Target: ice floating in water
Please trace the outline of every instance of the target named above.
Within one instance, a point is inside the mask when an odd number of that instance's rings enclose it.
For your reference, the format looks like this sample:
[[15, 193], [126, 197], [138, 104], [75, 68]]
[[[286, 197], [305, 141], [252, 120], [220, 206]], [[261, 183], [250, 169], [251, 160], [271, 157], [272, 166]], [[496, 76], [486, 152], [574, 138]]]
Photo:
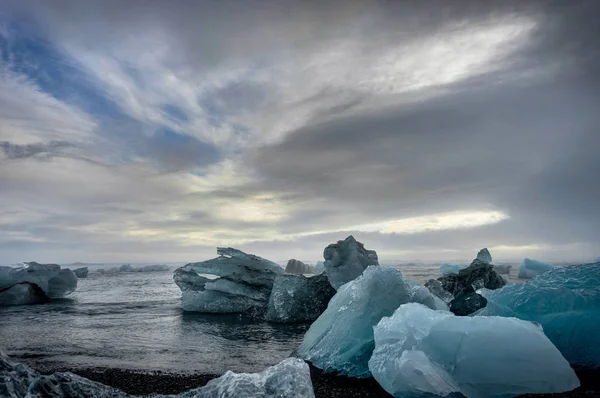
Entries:
[[328, 372], [337, 372], [344, 375], [359, 377], [369, 377], [368, 362], [374, 347], [373, 338], [373, 326], [377, 324], [382, 317], [391, 315], [400, 305], [409, 301], [411, 294], [398, 269], [390, 267], [370, 266], [358, 278], [342, 286], [331, 300], [325, 312], [311, 325], [295, 355], [308, 361], [317, 367]]
[[88, 267], [81, 267], [83, 268], [78, 268], [74, 270], [73, 271], [78, 278], [86, 278], [88, 275], [89, 270]]
[[[40, 264], [36, 262], [29, 262], [26, 267], [15, 268], [6, 266], [0, 266], [0, 291], [4, 291], [2, 301], [4, 305], [19, 305], [17, 304], [11, 304], [11, 297], [19, 304], [40, 302], [34, 296], [39, 296], [41, 291], [48, 298], [62, 298], [76, 290], [77, 284], [77, 276], [69, 269], [61, 269], [60, 265], [54, 264]], [[40, 290], [36, 290], [33, 286], [25, 287], [16, 287], [9, 290], [13, 286], [26, 283], [37, 286]]]
[[336, 292], [330, 284], [326, 275], [322, 274], [310, 277], [306, 277], [302, 275], [285, 274], [277, 276], [274, 282], [269, 301], [266, 317], [267, 321], [285, 323], [292, 322], [315, 321], [325, 310], [330, 300], [334, 296]]
[[327, 246], [324, 250], [323, 256], [325, 260], [324, 265], [325, 271], [332, 286], [337, 290], [344, 284], [353, 280], [362, 274], [362, 273], [369, 265], [378, 265], [378, 260], [377, 253], [372, 250], [366, 250], [363, 244], [356, 241], [354, 237], [351, 235], [344, 240]]
[[[265, 259], [230, 248], [217, 248], [219, 257], [199, 263], [191, 263], [175, 270], [173, 278], [182, 291], [182, 306], [185, 311], [190, 311], [212, 313], [245, 313], [252, 316], [262, 317], [266, 311], [274, 280], [279, 275], [284, 273], [283, 269], [277, 264]], [[210, 274], [220, 276], [214, 280], [197, 274]]]
[[458, 275], [459, 271], [464, 269], [468, 267], [467, 265], [457, 264], [445, 263], [440, 267], [440, 271], [441, 275], [448, 275], [453, 274]]
[[311, 266], [300, 261], [295, 259], [290, 259], [287, 264], [285, 270], [286, 273], [295, 274], [309, 274], [313, 273], [313, 269]]
[[571, 390], [579, 386], [579, 381], [568, 363], [539, 328], [530, 322], [512, 318], [492, 317], [457, 317], [447, 312], [434, 311], [420, 304], [410, 303], [399, 307], [391, 317], [382, 319], [374, 329], [375, 349], [369, 361], [369, 369], [375, 378], [385, 390], [397, 397], [422, 395], [427, 393], [443, 396], [456, 392], [469, 397], [489, 397], [512, 396], [528, 393], [557, 393]]
[[22, 282], [0, 290], [0, 306], [17, 305], [26, 305], [42, 303], [49, 299], [46, 295], [37, 285], [27, 282]]
[[548, 337], [571, 364], [587, 367], [600, 367], [600, 298], [600, 263], [560, 267], [556, 267], [521, 284], [508, 285], [498, 290], [482, 290], [482, 294], [487, 298], [489, 304], [474, 315], [490, 315], [511, 316], [540, 323]]
[[111, 268], [106, 270], [102, 269], [98, 269], [97, 272], [103, 274], [133, 273], [134, 272], [157, 272], [168, 271], [169, 267], [163, 264], [159, 264], [147, 265], [139, 267], [135, 267], [130, 264], [124, 264], [119, 267]]
[[519, 267], [518, 278], [531, 278], [537, 275], [541, 274], [554, 268], [553, 265], [548, 263], [530, 259], [526, 258], [520, 263]]
[[[253, 398], [315, 398], [308, 365], [302, 360], [295, 358], [289, 358], [276, 365], [268, 368], [260, 373], [248, 374], [243, 373], [237, 374], [229, 371], [219, 378], [212, 380], [204, 386], [175, 395], [165, 395], [153, 394], [148, 397], [155, 398], [234, 398], [238, 397]], [[44, 398], [49, 396], [59, 398], [133, 398], [135, 397], [121, 391], [67, 372], [58, 372], [51, 375], [41, 375], [24, 365], [10, 360], [4, 353], [0, 351], [0, 396], [4, 398]]]

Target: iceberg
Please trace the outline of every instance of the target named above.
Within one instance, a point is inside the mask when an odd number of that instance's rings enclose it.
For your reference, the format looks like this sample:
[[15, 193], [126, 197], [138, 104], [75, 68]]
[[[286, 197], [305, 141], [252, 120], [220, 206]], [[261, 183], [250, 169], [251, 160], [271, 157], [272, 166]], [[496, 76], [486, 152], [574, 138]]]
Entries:
[[1, 289], [0, 290], [0, 306], [17, 305], [26, 305], [42, 303], [49, 300], [48, 296], [35, 284], [27, 282], [21, 282], [11, 286]]
[[449, 310], [454, 314], [460, 316], [465, 316], [473, 313], [483, 308], [487, 305], [487, 299], [480, 294], [473, 292], [469, 294], [463, 294], [456, 298], [452, 300], [449, 304]]
[[311, 274], [313, 273], [313, 269], [311, 266], [300, 261], [295, 259], [290, 259], [287, 264], [285, 270], [286, 273], [295, 274]]
[[340, 287], [326, 309], [310, 327], [306, 333], [300, 347], [295, 351], [294, 355], [310, 362], [315, 366], [327, 372], [336, 372], [343, 375], [358, 377], [369, 377], [368, 361], [374, 348], [373, 335], [373, 326], [377, 324], [382, 317], [391, 315], [400, 305], [409, 302], [411, 294], [398, 269], [390, 267], [370, 266], [356, 279]]
[[492, 262], [492, 257], [488, 249], [486, 248], [482, 248], [478, 253], [476, 257], [476, 259], [482, 262], [489, 263], [491, 264]]
[[[182, 307], [184, 311], [211, 313], [242, 313], [256, 317], [262, 317], [266, 312], [274, 281], [277, 276], [284, 273], [283, 269], [277, 264], [265, 259], [230, 248], [217, 248], [220, 257], [202, 262], [188, 264], [175, 270], [173, 278], [182, 291]], [[214, 279], [208, 278], [206, 274], [211, 275]]]
[[367, 267], [373, 265], [378, 265], [378, 258], [376, 252], [372, 250], [366, 250], [363, 244], [356, 241], [354, 237], [351, 235], [344, 240], [327, 246], [324, 250], [323, 256], [325, 260], [324, 265], [325, 271], [332, 286], [337, 290], [344, 284], [353, 280], [362, 274]]
[[467, 397], [491, 397], [512, 396], [529, 393], [557, 393], [569, 391], [579, 386], [579, 380], [567, 361], [548, 339], [540, 328], [529, 322], [512, 318], [492, 317], [457, 317], [447, 312], [434, 311], [418, 303], [409, 303], [399, 307], [391, 317], [383, 318], [374, 328], [375, 349], [368, 363], [372, 375], [386, 391], [397, 397], [414, 396], [429, 394], [444, 396], [454, 393], [460, 393]]
[[302, 275], [283, 274], [285, 275], [279, 275], [275, 278], [268, 305], [266, 316], [267, 321], [282, 323], [314, 321], [325, 311], [330, 300], [337, 293], [330, 284], [325, 274], [321, 274], [310, 277], [306, 277]]
[[88, 267], [81, 267], [83, 268], [78, 268], [74, 270], [73, 271], [77, 277], [78, 278], [86, 278], [88, 275], [89, 270]]
[[155, 264], [147, 265], [139, 267], [135, 267], [130, 264], [124, 264], [119, 267], [116, 267], [105, 270], [106, 269], [98, 269], [97, 272], [103, 274], [109, 274], [109, 275], [121, 273], [146, 272], [156, 272], [169, 271], [169, 266], [162, 264]]
[[[6, 266], [0, 266], [0, 291], [3, 291], [3, 305], [12, 305], [10, 299], [14, 299], [21, 304], [28, 302], [32, 303], [43, 301], [35, 298], [39, 298], [42, 292], [48, 298], [62, 298], [75, 291], [77, 284], [77, 276], [69, 269], [61, 269], [60, 265], [56, 264], [40, 264], [36, 262], [30, 262], [24, 267], [15, 268]], [[14, 285], [22, 285], [18, 288]], [[34, 284], [37, 288], [33, 287]]]
[[583, 367], [596, 368], [600, 367], [600, 307], [600, 263], [556, 267], [521, 284], [512, 284], [493, 291], [484, 289], [480, 292], [488, 301], [488, 305], [474, 314], [484, 316], [498, 315], [516, 317], [520, 319], [537, 322], [542, 325], [544, 332], [571, 364]]
[[[147, 397], [152, 398], [234, 398], [238, 397], [257, 398], [315, 398], [308, 365], [302, 360], [295, 358], [287, 358], [278, 364], [258, 373], [241, 373], [237, 374], [229, 371], [222, 376], [210, 381], [204, 386], [175, 395], [168, 395], [152, 394]], [[98, 383], [68, 372], [57, 372], [50, 375], [41, 375], [23, 364], [12, 361], [0, 350], [0, 396], [7, 398], [43, 398], [47, 397], [66, 398], [136, 398], [131, 395], [114, 388]]]
[[440, 267], [440, 271], [441, 275], [448, 275], [452, 274], [456, 275], [460, 272], [459, 271], [464, 269], [468, 267], [467, 265], [457, 264], [445, 263]]
[[548, 263], [530, 259], [526, 257], [519, 265], [518, 277], [523, 279], [530, 278], [543, 273], [550, 270], [555, 267], [553, 265]]

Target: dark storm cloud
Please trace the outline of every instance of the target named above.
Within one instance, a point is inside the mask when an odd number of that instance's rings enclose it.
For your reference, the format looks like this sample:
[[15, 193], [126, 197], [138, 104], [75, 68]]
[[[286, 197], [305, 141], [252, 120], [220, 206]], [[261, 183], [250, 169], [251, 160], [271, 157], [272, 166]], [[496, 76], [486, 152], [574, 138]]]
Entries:
[[[0, 53], [31, 67], [12, 70], [25, 76], [34, 93], [65, 102], [86, 114], [62, 130], [53, 125], [75, 112], [70, 107], [53, 120], [54, 102], [44, 114], [50, 132], [72, 130], [83, 120], [90, 125], [76, 138], [82, 159], [97, 159], [95, 164], [83, 164], [74, 157], [53, 159], [68, 149], [63, 139], [21, 140], [14, 118], [0, 127], [1, 150], [12, 162], [0, 170], [1, 206], [14, 206], [14, 213], [0, 214], [0, 227], [8, 233], [0, 244], [13, 259], [24, 249], [48, 255], [60, 252], [72, 257], [91, 253], [123, 255], [137, 252], [167, 260], [172, 252], [177, 258], [207, 251], [208, 242], [239, 238], [243, 249], [278, 260], [293, 257], [318, 260], [325, 245], [352, 233], [369, 247], [396, 258], [469, 259], [481, 246], [539, 247], [538, 252], [561, 258], [550, 247], [561, 247], [567, 257], [598, 250], [600, 189], [596, 183], [599, 164], [600, 47], [599, 2], [595, 1], [236, 1], [229, 2], [95, 1], [0, 1], [3, 12], [43, 40], [0, 42]], [[415, 233], [366, 232], [360, 225], [455, 211], [501, 211], [510, 217], [492, 225]], [[12, 103], [13, 93], [0, 96], [0, 116], [37, 120], [27, 102]], [[33, 164], [43, 155], [54, 161], [42, 168]], [[281, 217], [266, 217], [270, 210], [283, 212]], [[522, 256], [507, 249], [505, 256]]]

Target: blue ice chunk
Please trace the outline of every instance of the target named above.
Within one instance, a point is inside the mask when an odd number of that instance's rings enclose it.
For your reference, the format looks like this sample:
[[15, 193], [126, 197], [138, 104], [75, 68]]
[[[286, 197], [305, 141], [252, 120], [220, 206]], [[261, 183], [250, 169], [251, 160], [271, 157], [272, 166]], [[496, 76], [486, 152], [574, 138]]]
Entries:
[[519, 264], [518, 278], [531, 278], [537, 275], [541, 274], [554, 268], [552, 264], [527, 258], [526, 258]]
[[480, 260], [480, 261], [488, 263], [492, 263], [492, 257], [488, 249], [486, 248], [482, 248], [478, 253], [476, 259]]
[[356, 241], [354, 237], [350, 235], [345, 240], [329, 245], [324, 249], [323, 256], [325, 260], [324, 265], [325, 271], [332, 286], [337, 290], [344, 284], [349, 282], [360, 276], [367, 267], [373, 265], [378, 265], [378, 258], [377, 253], [373, 250], [367, 250], [362, 243]]
[[374, 348], [373, 327], [385, 316], [391, 315], [400, 305], [408, 302], [411, 296], [410, 292], [402, 277], [400, 270], [390, 267], [370, 266], [358, 278], [341, 286], [329, 303], [328, 307], [311, 326], [305, 335], [302, 343], [294, 354], [310, 362], [317, 367], [328, 372], [337, 372], [341, 374], [356, 377], [369, 377], [368, 361]]
[[440, 268], [440, 272], [442, 275], [446, 275], [453, 274], [458, 275], [459, 271], [468, 267], [468, 265], [445, 263]]
[[374, 377], [385, 390], [397, 397], [416, 396], [431, 394], [443, 396], [456, 392], [468, 397], [489, 397], [512, 396], [528, 393], [556, 393], [569, 391], [579, 386], [579, 381], [566, 360], [547, 338], [539, 327], [529, 322], [512, 318], [494, 317], [457, 317], [447, 312], [435, 311], [416, 303], [409, 303], [399, 307], [391, 317], [382, 319], [374, 328], [375, 349], [368, 365]]
[[571, 364], [587, 367], [600, 367], [600, 298], [600, 262], [592, 264], [556, 267], [521, 284], [512, 284], [496, 290], [482, 289], [481, 293], [488, 301], [488, 305], [474, 315], [488, 315], [511, 316], [540, 323], [548, 337]]

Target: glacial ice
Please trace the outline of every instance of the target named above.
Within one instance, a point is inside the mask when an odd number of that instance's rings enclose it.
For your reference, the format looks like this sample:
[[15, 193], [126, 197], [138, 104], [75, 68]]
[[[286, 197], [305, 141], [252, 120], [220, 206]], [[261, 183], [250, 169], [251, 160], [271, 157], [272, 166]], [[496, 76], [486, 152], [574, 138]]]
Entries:
[[26, 267], [16, 267], [0, 266], [0, 290], [5, 290], [3, 301], [4, 305], [11, 305], [9, 297], [14, 298], [19, 303], [40, 301], [32, 298], [35, 296], [40, 297], [40, 291], [33, 291], [34, 287], [24, 288], [25, 287], [11, 289], [9, 294], [7, 289], [19, 284], [28, 283], [37, 286], [44, 294], [48, 298], [61, 298], [75, 291], [77, 284], [77, 276], [69, 269], [61, 269], [60, 265], [54, 264], [41, 264], [34, 262], [29, 262]]
[[531, 278], [535, 276], [543, 273], [550, 270], [555, 267], [553, 265], [548, 263], [530, 259], [526, 258], [519, 264], [518, 277], [521, 278]]
[[105, 270], [106, 269], [98, 269], [96, 272], [103, 274], [107, 274], [109, 275], [123, 273], [146, 272], [156, 272], [169, 271], [169, 266], [162, 264], [156, 264], [146, 265], [139, 267], [135, 267], [130, 264], [124, 264], [119, 267], [110, 268]]
[[427, 288], [414, 281], [410, 280], [405, 281], [410, 294], [409, 302], [413, 302], [422, 304], [430, 308], [435, 310], [439, 310], [448, 311], [448, 306], [442, 299], [438, 297], [434, 294]]
[[441, 275], [448, 275], [453, 274], [458, 275], [459, 271], [464, 269], [468, 267], [467, 265], [459, 264], [445, 263], [440, 267], [440, 271]]
[[[212, 380], [204, 386], [175, 395], [168, 395], [152, 394], [147, 398], [236, 398], [240, 397], [249, 398], [315, 398], [308, 365], [302, 360], [295, 358], [288, 358], [274, 366], [270, 367], [259, 373], [242, 373], [238, 374], [228, 371], [222, 376]], [[48, 375], [41, 375], [23, 364], [11, 360], [0, 350], [0, 396], [4, 398], [44, 398], [48, 397], [63, 398], [136, 398], [119, 390], [84, 378], [68, 372], [59, 372]]]
[[319, 317], [327, 307], [330, 300], [336, 292], [330, 284], [326, 275], [322, 274], [309, 277], [301, 275], [283, 274], [285, 275], [279, 275], [275, 278], [268, 305], [266, 317], [267, 321], [284, 323], [295, 322], [313, 321]]
[[492, 317], [456, 317], [447, 312], [434, 311], [418, 303], [409, 303], [399, 307], [391, 317], [383, 318], [374, 328], [375, 348], [368, 364], [371, 373], [384, 389], [396, 397], [415, 396], [429, 394], [445, 396], [454, 392], [470, 397], [489, 397], [512, 396], [528, 393], [556, 393], [569, 391], [579, 386], [579, 381], [569, 364], [544, 334], [540, 328], [529, 322], [512, 318]]
[[377, 253], [372, 250], [366, 250], [363, 244], [356, 241], [354, 237], [351, 235], [344, 240], [327, 246], [324, 250], [323, 256], [325, 260], [324, 265], [325, 271], [332, 286], [337, 290], [344, 284], [357, 278], [369, 265], [378, 265], [378, 260]]
[[28, 282], [21, 282], [6, 288], [0, 289], [0, 306], [17, 305], [26, 305], [42, 303], [48, 300], [48, 298], [44, 292], [36, 285]]
[[441, 282], [435, 279], [430, 279], [425, 283], [425, 287], [434, 295], [439, 298], [447, 304], [448, 304], [454, 299], [453, 295], [444, 289]]
[[[230, 248], [217, 248], [219, 257], [202, 262], [188, 264], [175, 270], [173, 278], [182, 291], [182, 308], [186, 311], [213, 313], [244, 313], [252, 316], [261, 317], [266, 312], [275, 277], [284, 273], [283, 269], [277, 264], [265, 259]], [[211, 274], [218, 277], [212, 279], [198, 274]]]
[[315, 366], [327, 372], [337, 372], [343, 375], [358, 377], [369, 377], [368, 361], [374, 348], [373, 335], [373, 326], [377, 324], [382, 317], [391, 315], [400, 305], [409, 302], [411, 294], [398, 269], [390, 267], [370, 266], [356, 279], [341, 286], [329, 303], [328, 307], [306, 332], [302, 344], [293, 354], [310, 362]]
[[89, 270], [88, 267], [82, 267], [74, 270], [73, 271], [78, 278], [86, 278], [88, 275]]
[[290, 259], [287, 264], [285, 270], [286, 273], [295, 274], [309, 274], [313, 273], [313, 269], [310, 265], [306, 264], [301, 261], [294, 259]]
[[488, 249], [486, 248], [482, 248], [478, 253], [476, 257], [477, 260], [487, 263], [492, 263], [492, 257]]
[[484, 289], [480, 292], [488, 301], [488, 305], [473, 315], [488, 315], [511, 316], [540, 323], [548, 337], [570, 363], [578, 366], [596, 368], [600, 367], [600, 300], [600, 262], [592, 264], [556, 267], [521, 284], [512, 284], [493, 291]]

